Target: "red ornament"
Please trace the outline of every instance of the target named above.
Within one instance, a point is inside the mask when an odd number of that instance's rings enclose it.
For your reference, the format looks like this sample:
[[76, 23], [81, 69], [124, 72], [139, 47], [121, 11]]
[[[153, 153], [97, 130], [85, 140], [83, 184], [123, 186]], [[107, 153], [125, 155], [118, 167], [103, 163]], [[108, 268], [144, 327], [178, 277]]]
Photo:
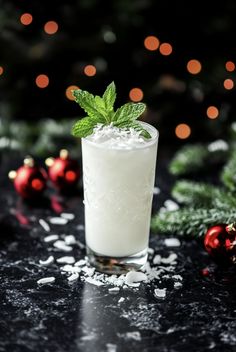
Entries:
[[27, 157], [24, 161], [24, 165], [20, 167], [17, 171], [9, 171], [9, 178], [14, 181], [14, 186], [17, 192], [24, 198], [32, 199], [41, 196], [46, 187], [47, 178], [47, 174], [45, 170], [34, 165], [34, 161], [31, 157]]
[[46, 164], [49, 168], [48, 171], [50, 179], [55, 186], [62, 191], [66, 191], [74, 189], [77, 185], [80, 175], [78, 162], [70, 158], [67, 150], [64, 149], [60, 151], [60, 156], [57, 158], [49, 158], [46, 160]]
[[228, 225], [222, 224], [216, 225], [208, 229], [205, 235], [204, 240], [204, 244], [205, 248], [210, 255], [217, 261], [223, 264], [236, 264], [236, 223]]

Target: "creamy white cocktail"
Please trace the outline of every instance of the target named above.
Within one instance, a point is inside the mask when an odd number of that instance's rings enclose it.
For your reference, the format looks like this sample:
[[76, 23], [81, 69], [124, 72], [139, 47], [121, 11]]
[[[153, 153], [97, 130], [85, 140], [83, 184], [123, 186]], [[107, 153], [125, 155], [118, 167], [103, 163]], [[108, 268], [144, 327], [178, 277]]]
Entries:
[[145, 127], [153, 138], [146, 140], [140, 136], [138, 132], [134, 131], [119, 132], [116, 128], [108, 127], [97, 129], [93, 135], [82, 139], [83, 174], [84, 184], [85, 222], [86, 243], [89, 249], [93, 251], [95, 255], [111, 257], [117, 258], [122, 257], [135, 256], [142, 252], [142, 256], [146, 256], [146, 252], [148, 245], [150, 226], [151, 209], [153, 193], [157, 147], [157, 131], [149, 125], [145, 124]]
[[116, 89], [113, 81], [106, 89], [102, 96], [95, 96], [86, 91], [78, 90], [73, 92], [76, 102], [84, 109], [88, 116], [79, 120], [73, 127], [72, 132], [74, 136], [82, 138], [83, 181], [84, 189], [85, 219], [85, 230], [87, 253], [90, 263], [102, 271], [111, 273], [125, 271], [131, 268], [138, 268], [146, 262], [149, 236], [151, 211], [154, 182], [158, 135], [157, 130], [149, 124], [137, 121], [138, 117], [144, 112], [146, 107], [144, 103], [136, 103], [128, 102], [115, 111], [114, 104], [116, 96]]

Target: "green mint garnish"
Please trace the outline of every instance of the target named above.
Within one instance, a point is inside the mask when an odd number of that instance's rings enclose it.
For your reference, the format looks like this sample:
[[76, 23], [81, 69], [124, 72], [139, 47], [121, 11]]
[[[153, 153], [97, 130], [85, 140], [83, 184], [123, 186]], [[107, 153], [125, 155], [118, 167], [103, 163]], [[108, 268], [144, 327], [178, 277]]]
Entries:
[[142, 136], [148, 139], [152, 137], [147, 130], [143, 128], [141, 124], [137, 120], [140, 115], [145, 111], [146, 107], [145, 103], [126, 103], [115, 111], [114, 109], [114, 105], [116, 98], [116, 89], [115, 84], [113, 81], [106, 89], [102, 97], [94, 95], [81, 89], [72, 91], [76, 101], [87, 114], [87, 116], [76, 122], [72, 129], [72, 135], [76, 137], [85, 137], [93, 133], [93, 131], [97, 124], [108, 125], [112, 123], [115, 127], [122, 129], [132, 128], [140, 132]]

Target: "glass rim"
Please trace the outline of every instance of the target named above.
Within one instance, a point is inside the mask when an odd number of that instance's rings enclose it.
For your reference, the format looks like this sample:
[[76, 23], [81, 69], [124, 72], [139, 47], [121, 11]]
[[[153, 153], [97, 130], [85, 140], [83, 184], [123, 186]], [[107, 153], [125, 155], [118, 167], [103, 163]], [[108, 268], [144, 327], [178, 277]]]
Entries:
[[149, 140], [147, 139], [144, 144], [137, 145], [130, 147], [125, 148], [123, 147], [110, 147], [102, 143], [98, 143], [95, 141], [89, 140], [88, 137], [90, 136], [82, 138], [82, 141], [84, 141], [89, 144], [99, 148], [114, 150], [118, 150], [127, 151], [138, 149], [144, 149], [149, 147], [157, 142], [159, 138], [159, 131], [152, 125], [148, 123], [143, 121], [139, 121], [141, 125], [146, 126], [149, 131], [151, 130], [153, 133], [153, 135], [151, 139]]

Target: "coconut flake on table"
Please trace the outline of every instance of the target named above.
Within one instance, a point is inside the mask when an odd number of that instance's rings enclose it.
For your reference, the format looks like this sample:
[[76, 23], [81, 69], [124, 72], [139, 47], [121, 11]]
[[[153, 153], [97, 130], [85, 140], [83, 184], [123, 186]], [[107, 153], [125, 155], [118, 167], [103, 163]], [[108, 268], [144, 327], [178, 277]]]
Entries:
[[156, 288], [158, 289], [154, 289], [154, 295], [158, 298], [162, 298], [166, 297], [166, 290], [167, 290], [166, 288], [160, 289]]
[[168, 247], [179, 247], [181, 244], [182, 243], [178, 240], [180, 239], [174, 238], [167, 238], [164, 240], [164, 244]]
[[153, 190], [153, 194], [155, 195], [160, 194], [160, 188], [158, 187], [154, 187]]
[[183, 279], [184, 278], [180, 275], [174, 275], [173, 274], [172, 279], [177, 280], [178, 280], [182, 281]]
[[154, 254], [154, 249], [149, 247], [148, 250], [147, 250], [150, 255]]
[[67, 219], [60, 217], [53, 217], [49, 219], [49, 221], [51, 224], [60, 225], [66, 225], [68, 223], [68, 219]]
[[179, 288], [183, 286], [181, 282], [175, 282], [174, 284], [174, 288]]
[[71, 245], [76, 244], [76, 240], [74, 235], [67, 235], [64, 239], [64, 240], [67, 245]]
[[91, 277], [87, 277], [86, 276], [85, 281], [96, 286], [101, 286], [105, 284], [103, 283], [102, 282], [95, 279]]
[[86, 260], [82, 259], [78, 261], [73, 265], [78, 266], [83, 266], [88, 262]]
[[37, 282], [37, 284], [41, 285], [42, 284], [52, 283], [55, 282], [55, 277], [44, 277], [46, 278], [39, 279]]
[[111, 292], [119, 292], [120, 288], [118, 287], [112, 287], [114, 288], [109, 288], [108, 291]]
[[70, 246], [66, 245], [66, 243], [65, 242], [61, 240], [57, 240], [57, 241], [53, 243], [53, 246], [58, 249], [63, 251], [68, 252], [72, 251], [73, 248]]
[[81, 272], [81, 268], [72, 266], [73, 265], [67, 264], [59, 269], [62, 271], [72, 273], [79, 273]]
[[39, 223], [41, 226], [46, 232], [50, 232], [50, 227], [48, 223], [43, 219], [39, 219]]
[[76, 272], [77, 273], [74, 273], [67, 278], [68, 281], [70, 282], [78, 280], [79, 276], [80, 275]]
[[56, 260], [58, 263], [63, 264], [74, 264], [75, 262], [75, 258], [72, 256], [63, 256], [65, 257], [61, 257]]
[[55, 241], [59, 239], [59, 236], [55, 234], [47, 236], [44, 238], [44, 242], [48, 243], [49, 242]]
[[166, 264], [170, 264], [174, 262], [177, 258], [177, 254], [176, 253], [172, 253], [166, 258], [161, 258], [161, 263]]
[[86, 275], [91, 277], [92, 276], [93, 276], [95, 272], [95, 268], [94, 267], [90, 267], [84, 266], [84, 268], [83, 266], [81, 270], [86, 274]]
[[125, 299], [126, 298], [122, 297], [118, 300], [118, 303], [121, 303], [125, 301]]
[[53, 256], [49, 256], [46, 260], [39, 260], [40, 265], [46, 266], [52, 264], [54, 261], [54, 257]]
[[69, 220], [73, 220], [75, 217], [75, 215], [71, 213], [61, 213], [60, 216], [65, 219]]
[[141, 272], [133, 271], [131, 271], [127, 273], [125, 277], [125, 284], [127, 284], [129, 286], [135, 287], [139, 287], [141, 281], [147, 281], [147, 275], [145, 273]]

